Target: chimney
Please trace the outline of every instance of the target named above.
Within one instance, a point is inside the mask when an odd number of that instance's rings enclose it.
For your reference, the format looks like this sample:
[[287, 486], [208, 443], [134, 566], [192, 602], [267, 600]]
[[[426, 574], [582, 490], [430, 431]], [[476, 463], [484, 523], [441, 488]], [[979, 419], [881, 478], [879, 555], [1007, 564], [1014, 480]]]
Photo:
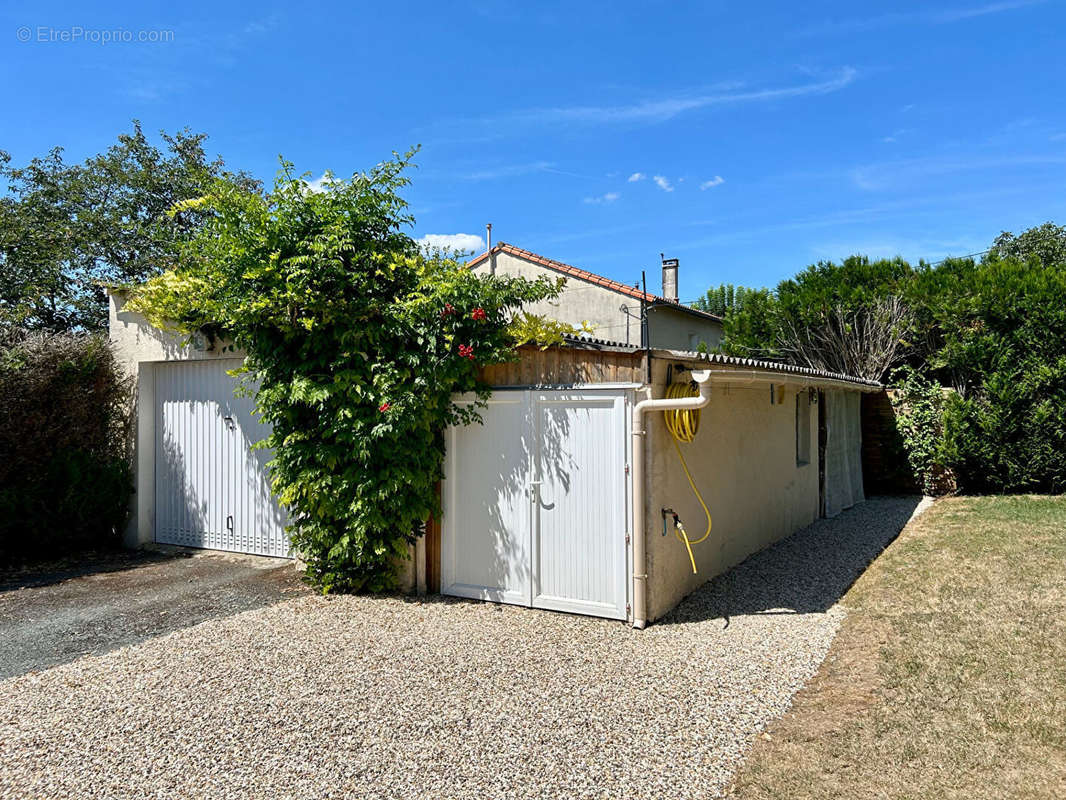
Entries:
[[678, 274], [679, 260], [674, 258], [668, 259], [662, 257], [662, 295], [665, 300], [675, 303], [679, 303], [678, 286]]

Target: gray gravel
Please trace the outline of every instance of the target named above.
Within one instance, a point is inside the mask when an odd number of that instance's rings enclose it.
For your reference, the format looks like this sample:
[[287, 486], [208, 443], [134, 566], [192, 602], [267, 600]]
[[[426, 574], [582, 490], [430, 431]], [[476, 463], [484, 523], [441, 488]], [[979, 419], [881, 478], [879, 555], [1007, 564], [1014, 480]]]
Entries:
[[916, 506], [914, 499], [875, 499], [763, 552], [691, 596], [672, 616], [641, 633], [607, 621], [472, 602], [389, 598], [304, 596], [211, 621], [116, 651], [0, 682], [0, 798], [61, 797], [157, 798], [706, 797], [720, 793], [758, 730], [783, 711], [824, 657], [844, 612], [834, 602], [868, 560], [896, 535]]
[[0, 584], [0, 679], [6, 678], [134, 644], [217, 617], [228, 616], [308, 592], [291, 561], [281, 559], [191, 551], [175, 553], [114, 554], [90, 560], [84, 565], [97, 571], [71, 575], [70, 570], [28, 569]]

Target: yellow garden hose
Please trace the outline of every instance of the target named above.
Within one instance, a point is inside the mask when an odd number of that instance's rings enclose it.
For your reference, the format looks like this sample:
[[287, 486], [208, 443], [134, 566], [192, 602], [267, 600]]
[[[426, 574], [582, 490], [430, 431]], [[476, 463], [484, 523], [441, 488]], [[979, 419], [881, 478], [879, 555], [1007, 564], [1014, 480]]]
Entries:
[[[698, 430], [700, 418], [700, 409], [664, 410], [664, 421], [673, 438], [675, 448], [684, 472], [693, 491], [704, 511], [707, 519], [707, 527], [705, 533], [699, 539], [690, 540], [680, 520], [675, 522], [675, 536], [686, 545], [694, 575], [698, 572], [691, 546], [703, 542], [709, 537], [712, 526], [712, 517], [692, 477], [680, 447], [680, 442], [689, 443], [693, 441]], [[666, 391], [667, 398], [676, 399], [698, 395], [698, 390], [691, 382], [669, 384]]]

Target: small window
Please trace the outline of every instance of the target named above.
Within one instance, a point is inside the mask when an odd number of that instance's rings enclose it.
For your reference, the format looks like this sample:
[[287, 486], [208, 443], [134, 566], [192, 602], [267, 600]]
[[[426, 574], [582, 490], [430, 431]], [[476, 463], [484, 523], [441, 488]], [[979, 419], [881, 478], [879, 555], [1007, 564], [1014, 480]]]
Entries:
[[801, 391], [796, 396], [796, 466], [803, 466], [810, 463], [811, 440], [811, 417], [809, 397], [807, 391]]

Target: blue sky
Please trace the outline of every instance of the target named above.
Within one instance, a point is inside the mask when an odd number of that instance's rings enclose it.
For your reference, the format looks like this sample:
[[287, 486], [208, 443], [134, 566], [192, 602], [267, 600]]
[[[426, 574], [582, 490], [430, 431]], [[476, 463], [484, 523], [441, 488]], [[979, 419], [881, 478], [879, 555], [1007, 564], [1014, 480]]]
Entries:
[[[687, 301], [718, 282], [771, 285], [814, 261], [859, 252], [934, 260], [983, 250], [1001, 229], [1018, 230], [1050, 219], [1066, 223], [1065, 3], [981, 0], [881, 4], [815, 1], [803, 3], [655, 2], [302, 4], [134, 3], [117, 0], [100, 9], [50, 2], [0, 11], [4, 107], [0, 144], [19, 164], [59, 143], [73, 160], [99, 152], [137, 117], [149, 132], [187, 127], [210, 134], [209, 150], [269, 181], [280, 153], [317, 178], [326, 168], [347, 176], [415, 143], [423, 145], [408, 196], [417, 220], [414, 235], [483, 237], [486, 221], [494, 224], [494, 237], [632, 283], [645, 268], [653, 286], [660, 252], [681, 259], [681, 295]], [[161, 42], [102, 42], [103, 31], [170, 31]]]

